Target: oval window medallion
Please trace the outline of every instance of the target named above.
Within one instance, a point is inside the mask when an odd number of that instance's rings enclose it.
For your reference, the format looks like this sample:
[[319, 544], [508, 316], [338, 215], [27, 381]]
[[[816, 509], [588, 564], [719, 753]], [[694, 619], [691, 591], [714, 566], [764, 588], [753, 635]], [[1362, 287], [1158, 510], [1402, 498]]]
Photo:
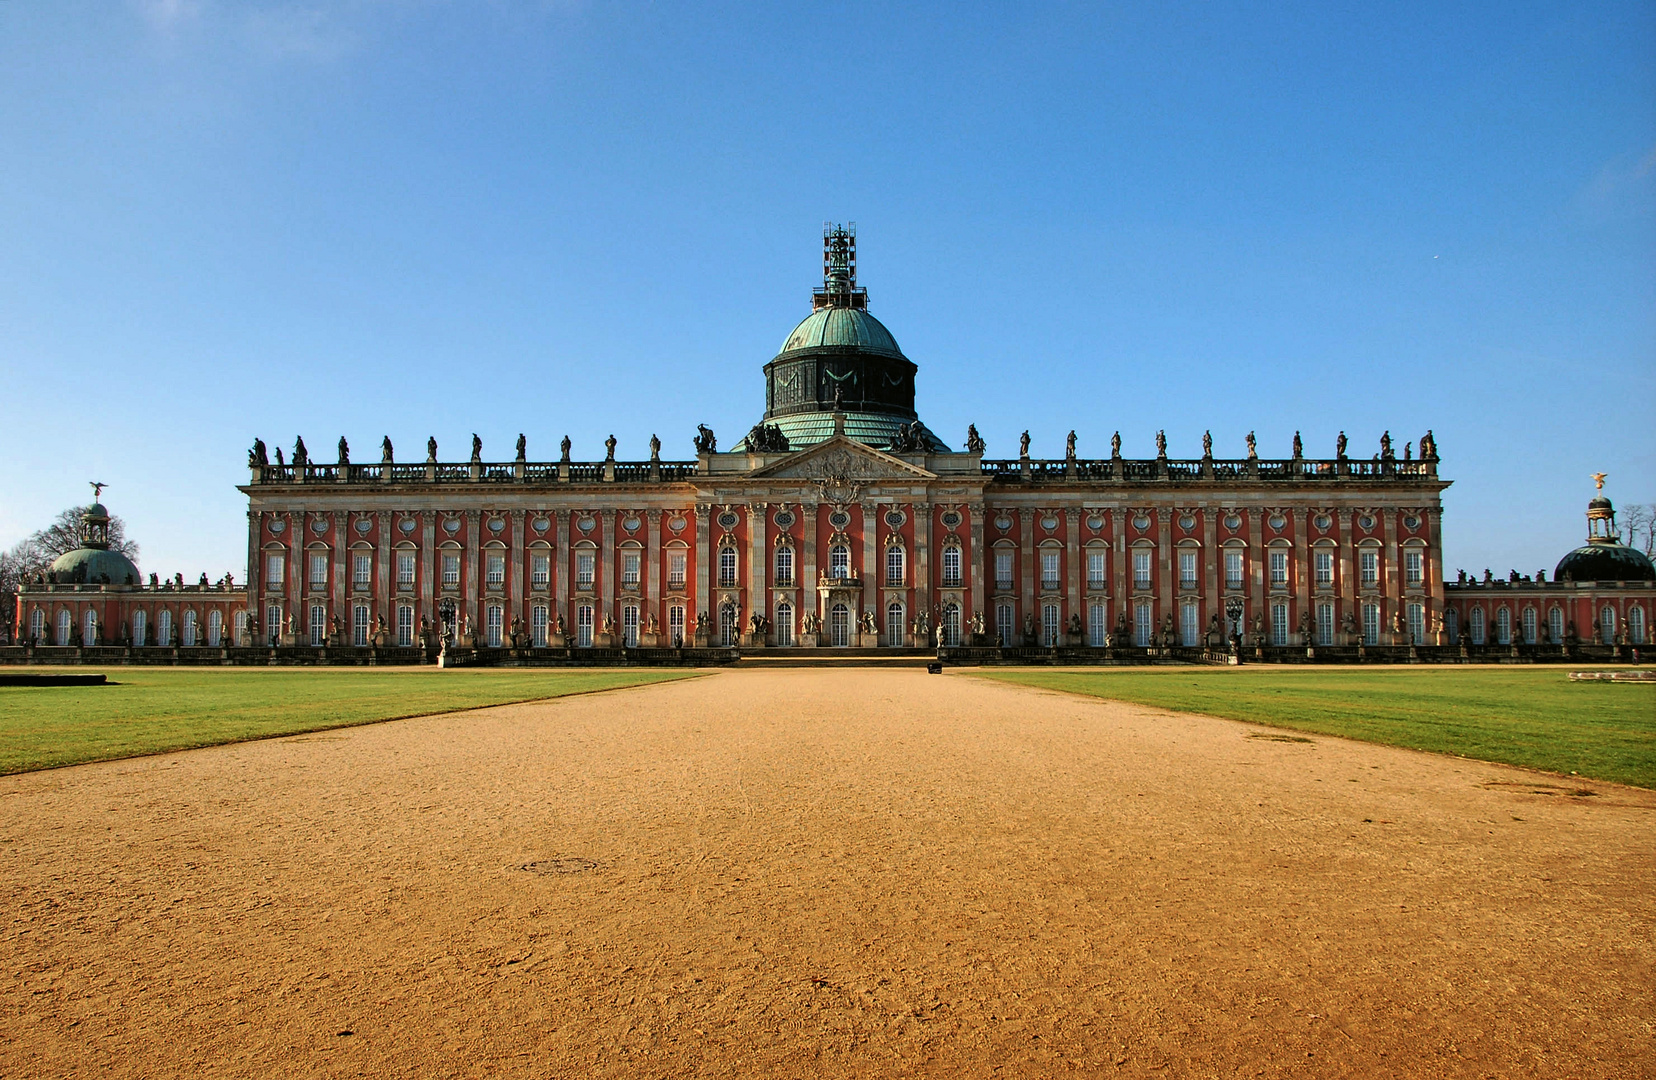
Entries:
[[358, 535], [367, 535], [372, 529], [372, 523], [370, 519], [366, 518], [357, 518], [353, 526]]
[[1268, 522], [1271, 527], [1276, 530], [1282, 530], [1286, 523], [1286, 518], [1280, 514], [1274, 514], [1269, 517]]
[[451, 535], [458, 532], [461, 524], [459, 520], [455, 518], [449, 518], [443, 522], [443, 527], [444, 531]]
[[962, 520], [961, 514], [955, 511], [948, 511], [943, 514], [941, 518], [942, 523], [946, 528], [953, 529], [958, 527]]
[[1092, 515], [1087, 520], [1088, 528], [1096, 532], [1103, 530], [1105, 524], [1103, 516], [1097, 515]]
[[279, 534], [285, 531], [286, 526], [286, 522], [280, 519], [273, 519], [268, 526], [269, 531], [273, 534]]
[[1140, 514], [1133, 518], [1133, 525], [1135, 529], [1142, 531], [1149, 529], [1150, 525], [1150, 519], [1148, 515]]
[[777, 512], [774, 518], [775, 523], [779, 528], [786, 529], [792, 526], [795, 522], [795, 515], [790, 511], [785, 510]]
[[1059, 519], [1054, 515], [1049, 514], [1043, 517], [1040, 522], [1042, 529], [1049, 532], [1054, 531], [1059, 527]]
[[1187, 531], [1192, 530], [1196, 527], [1196, 518], [1192, 515], [1187, 514], [1181, 516], [1179, 520], [1179, 524], [1182, 529]]
[[686, 526], [686, 520], [681, 516], [670, 519], [668, 523], [668, 528], [675, 534], [682, 532]]
[[1406, 528], [1411, 531], [1418, 528], [1420, 524], [1420, 520], [1417, 516], [1409, 515], [1404, 518], [1404, 524]]
[[641, 523], [639, 518], [635, 516], [630, 516], [622, 521], [623, 529], [629, 533], [635, 533], [639, 528]]
[[1320, 530], [1326, 530], [1330, 528], [1332, 524], [1332, 520], [1330, 516], [1325, 514], [1318, 514], [1314, 519], [1315, 526]]
[[1374, 529], [1375, 524], [1375, 518], [1370, 515], [1363, 515], [1359, 518], [1358, 525], [1365, 531]]
[[726, 529], [731, 529], [736, 527], [739, 521], [739, 517], [734, 511], [725, 511], [718, 516], [717, 521], [720, 526]]
[[313, 533], [321, 534], [327, 531], [328, 524], [325, 518], [319, 517], [313, 517], [310, 522], [310, 526]]
[[408, 517], [404, 517], [399, 521], [398, 526], [399, 531], [406, 535], [412, 533], [416, 527], [416, 522], [414, 518]]
[[590, 516], [584, 516], [577, 521], [577, 528], [583, 533], [589, 533], [594, 529], [596, 524], [595, 519]]
[[1229, 514], [1224, 519], [1224, 524], [1226, 528], [1233, 531], [1241, 528], [1242, 520], [1240, 516], [1235, 514]]
[[842, 529], [849, 525], [850, 521], [850, 516], [847, 512], [836, 510], [829, 515], [829, 522], [835, 529]]
[[1010, 530], [1013, 525], [1012, 517], [1002, 514], [995, 519], [995, 524], [996, 528], [1004, 532]]
[[544, 517], [538, 517], [532, 520], [531, 524], [534, 530], [538, 533], [544, 533], [549, 527], [550, 523], [548, 519]]
[[503, 531], [505, 524], [504, 520], [499, 517], [493, 517], [488, 522], [488, 527], [490, 531], [497, 534]]
[[904, 514], [900, 511], [893, 510], [886, 513], [884, 519], [887, 525], [894, 529], [899, 528], [904, 524], [906, 519]]

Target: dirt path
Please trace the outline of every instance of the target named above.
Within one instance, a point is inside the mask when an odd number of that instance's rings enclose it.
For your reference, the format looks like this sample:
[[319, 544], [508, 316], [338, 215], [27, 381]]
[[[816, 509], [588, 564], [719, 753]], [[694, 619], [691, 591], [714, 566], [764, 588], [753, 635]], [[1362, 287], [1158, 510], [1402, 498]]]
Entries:
[[1325, 738], [1293, 743], [1266, 729], [919, 671], [726, 671], [707, 679], [0, 779], [0, 1074], [7, 1076], [848, 1076], [1651, 1076], [1656, 1068], [1656, 794]]

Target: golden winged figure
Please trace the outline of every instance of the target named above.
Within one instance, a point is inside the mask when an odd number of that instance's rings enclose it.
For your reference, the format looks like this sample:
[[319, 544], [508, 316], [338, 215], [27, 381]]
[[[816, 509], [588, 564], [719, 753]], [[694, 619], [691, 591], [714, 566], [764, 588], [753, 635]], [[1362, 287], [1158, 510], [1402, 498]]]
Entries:
[[1595, 482], [1597, 490], [1602, 490], [1604, 486], [1604, 481], [1607, 476], [1605, 472], [1597, 472], [1590, 475]]

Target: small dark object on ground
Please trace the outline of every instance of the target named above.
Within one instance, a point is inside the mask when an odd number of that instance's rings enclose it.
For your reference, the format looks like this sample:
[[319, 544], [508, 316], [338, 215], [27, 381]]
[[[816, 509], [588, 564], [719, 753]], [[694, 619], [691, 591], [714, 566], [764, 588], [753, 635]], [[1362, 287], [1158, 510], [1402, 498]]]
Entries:
[[927, 670], [929, 674], [941, 674], [943, 666], [941, 662], [935, 661], [927, 664]]
[[106, 675], [102, 673], [30, 673], [0, 672], [0, 686], [24, 686], [28, 687], [51, 686], [75, 686], [114, 685], [106, 683]]

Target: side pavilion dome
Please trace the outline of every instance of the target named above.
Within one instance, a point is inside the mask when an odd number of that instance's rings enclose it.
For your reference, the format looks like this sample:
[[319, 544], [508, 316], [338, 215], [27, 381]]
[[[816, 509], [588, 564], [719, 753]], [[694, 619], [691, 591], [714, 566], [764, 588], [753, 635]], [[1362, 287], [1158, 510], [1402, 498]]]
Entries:
[[832, 437], [835, 413], [844, 414], [846, 436], [872, 446], [904, 452], [923, 451], [946, 452], [948, 448], [919, 420], [914, 407], [916, 366], [902, 352], [890, 331], [867, 311], [867, 291], [855, 285], [855, 230], [833, 225], [824, 232], [824, 285], [813, 292], [813, 311], [789, 333], [777, 355], [766, 366], [766, 409], [763, 419], [733, 448], [739, 450], [770, 452], [801, 449]]
[[110, 518], [107, 509], [100, 503], [96, 502], [82, 512], [80, 546], [59, 556], [49, 567], [50, 580], [59, 583], [126, 585], [138, 585], [140, 580], [139, 570], [133, 562], [120, 552], [111, 549], [109, 541]]
[[1621, 543], [1615, 524], [1614, 510], [1610, 500], [1602, 494], [1604, 474], [1594, 474], [1601, 491], [1589, 502], [1587, 514], [1589, 528], [1588, 543], [1568, 553], [1556, 564], [1554, 581], [1656, 581], [1656, 567], [1645, 553]]

